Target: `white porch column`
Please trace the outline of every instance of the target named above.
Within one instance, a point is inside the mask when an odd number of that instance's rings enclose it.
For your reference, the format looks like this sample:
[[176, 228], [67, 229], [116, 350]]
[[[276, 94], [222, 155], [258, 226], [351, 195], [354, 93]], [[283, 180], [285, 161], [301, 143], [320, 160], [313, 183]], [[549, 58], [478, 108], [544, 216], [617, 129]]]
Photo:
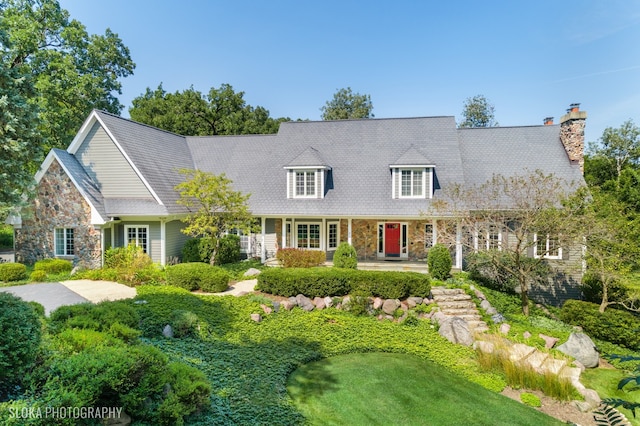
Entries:
[[281, 248], [287, 248], [287, 243], [286, 236], [287, 238], [286, 231], [286, 218], [283, 217], [281, 220], [282, 220], [281, 241]]
[[164, 219], [161, 219], [160, 224], [160, 242], [161, 246], [160, 250], [161, 262], [160, 262], [162, 266], [166, 266], [166, 223]]
[[348, 221], [348, 244], [351, 245], [352, 245], [352, 218], [349, 218]]
[[327, 241], [326, 218], [322, 218], [322, 222], [320, 236], [320, 242], [321, 242], [320, 246], [321, 250], [325, 251], [326, 253], [327, 249], [327, 245], [328, 247]]
[[462, 240], [462, 225], [459, 223], [457, 223], [456, 228], [456, 263], [455, 261], [456, 268], [462, 270], [462, 257], [463, 253]]
[[[104, 267], [104, 262], [105, 244], [105, 240], [104, 229], [102, 226], [100, 229], [100, 235], [101, 243], [100, 241], [101, 261], [101, 267]], [[15, 243], [15, 237], [14, 239], [14, 245]], [[15, 246], [14, 248], [14, 254], [15, 252]]]
[[296, 248], [297, 246], [297, 231], [295, 227], [295, 218], [292, 218], [291, 225], [291, 235], [292, 233], [291, 240], [291, 246], [292, 248]]
[[433, 245], [437, 244], [438, 242], [438, 235], [437, 220], [435, 219], [432, 220], [433, 234]]
[[[111, 247], [116, 247], [115, 240], [115, 228], [116, 226], [113, 222], [111, 225]], [[104, 248], [103, 246], [103, 250], [104, 252]]]
[[266, 218], [262, 216], [261, 221], [261, 262], [265, 263], [266, 259], [266, 248], [265, 243], [266, 223]]

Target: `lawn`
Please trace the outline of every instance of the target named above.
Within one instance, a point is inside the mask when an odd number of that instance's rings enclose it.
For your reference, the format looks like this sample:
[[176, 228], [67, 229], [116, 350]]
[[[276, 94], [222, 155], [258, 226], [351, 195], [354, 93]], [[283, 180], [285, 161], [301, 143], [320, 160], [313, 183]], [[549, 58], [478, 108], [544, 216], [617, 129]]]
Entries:
[[[600, 368], [596, 369], [586, 369], [581, 376], [581, 381], [587, 387], [596, 390], [602, 399], [609, 398], [620, 399], [633, 402], [640, 403], [640, 389], [634, 388], [632, 384], [628, 385], [626, 390], [618, 390], [617, 388], [619, 381], [628, 375], [624, 371], [617, 369], [607, 369]], [[618, 410], [627, 416], [632, 425], [636, 426], [640, 426], [640, 418], [634, 417], [631, 411], [618, 406]], [[640, 415], [636, 409], [636, 416]], [[630, 389], [635, 389], [629, 393]]]
[[457, 424], [490, 425], [558, 425], [562, 423], [525, 405], [502, 396], [444, 370], [433, 363], [413, 355], [386, 353], [367, 353], [342, 355], [306, 364], [295, 371], [287, 381], [287, 389], [295, 404], [313, 425], [434, 425]]

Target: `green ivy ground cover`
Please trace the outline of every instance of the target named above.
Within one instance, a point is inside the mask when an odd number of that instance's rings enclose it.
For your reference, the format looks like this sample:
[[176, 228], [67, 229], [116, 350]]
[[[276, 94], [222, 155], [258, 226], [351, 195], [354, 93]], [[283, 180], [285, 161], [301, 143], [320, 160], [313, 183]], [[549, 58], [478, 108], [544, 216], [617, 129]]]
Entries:
[[[138, 289], [138, 299], [147, 302], [136, 304], [141, 318], [141, 328], [147, 342], [157, 347], [172, 358], [196, 367], [206, 374], [213, 388], [212, 409], [200, 418], [201, 424], [298, 424], [304, 422], [303, 416], [292, 404], [286, 390], [287, 377], [298, 367], [311, 361], [340, 354], [363, 352], [387, 352], [406, 353], [430, 360], [446, 370], [462, 376], [491, 390], [500, 391], [505, 384], [501, 377], [478, 372], [473, 349], [450, 343], [440, 336], [428, 321], [420, 321], [415, 327], [380, 321], [370, 317], [358, 317], [333, 309], [307, 313], [299, 309], [266, 315], [260, 324], [250, 320], [250, 313], [261, 313], [260, 300], [253, 295], [239, 298], [197, 296], [169, 287], [142, 287]], [[166, 339], [161, 336], [163, 327], [175, 320], [176, 310], [189, 312], [191, 336], [178, 339]]]

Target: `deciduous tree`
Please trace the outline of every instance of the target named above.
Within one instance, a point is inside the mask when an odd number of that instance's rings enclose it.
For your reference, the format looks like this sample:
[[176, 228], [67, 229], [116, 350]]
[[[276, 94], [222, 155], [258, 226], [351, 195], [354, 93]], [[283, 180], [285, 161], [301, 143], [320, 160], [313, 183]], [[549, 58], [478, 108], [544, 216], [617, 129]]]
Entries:
[[484, 95], [477, 95], [467, 99], [464, 104], [464, 108], [462, 114], [463, 120], [458, 126], [462, 128], [475, 127], [489, 127], [498, 126], [498, 122], [495, 120], [494, 113], [494, 107]]
[[248, 233], [253, 232], [255, 225], [255, 221], [249, 210], [247, 202], [251, 195], [232, 190], [232, 181], [223, 174], [216, 175], [198, 170], [183, 169], [179, 171], [187, 177], [185, 181], [179, 184], [174, 189], [180, 193], [177, 203], [187, 207], [189, 214], [183, 221], [186, 225], [182, 232], [193, 237], [200, 237], [211, 238], [214, 243], [214, 249], [210, 261], [212, 265], [217, 263], [216, 256], [219, 251], [221, 237], [226, 233], [235, 229]]
[[346, 88], [340, 89], [336, 92], [331, 100], [326, 102], [325, 106], [321, 108], [322, 114], [321, 116], [323, 120], [339, 120], [350, 119], [371, 118], [375, 116], [372, 114], [373, 106], [370, 95], [356, 93], [352, 92], [351, 87]]
[[154, 92], [148, 88], [145, 93], [133, 100], [133, 106], [129, 110], [130, 115], [133, 120], [186, 136], [228, 135], [251, 134], [265, 134], [276, 133], [281, 122], [291, 120], [288, 118], [273, 119], [265, 108], [248, 105], [244, 99], [244, 92], [234, 92], [232, 85], [224, 84], [217, 88], [213, 87], [206, 96], [192, 87], [181, 92], [167, 93], [160, 84]]
[[590, 154], [595, 157], [604, 158], [612, 167], [615, 173], [618, 183], [625, 167], [629, 165], [638, 166], [640, 161], [640, 129], [631, 119], [624, 122], [619, 128], [608, 127], [604, 130], [603, 134], [598, 144], [590, 144], [589, 148]]
[[[576, 218], [582, 210], [583, 206], [568, 202], [576, 189], [574, 184], [539, 171], [512, 176], [495, 175], [486, 183], [467, 188], [457, 184], [444, 189], [439, 200], [435, 201], [429, 214], [442, 217], [452, 216], [462, 228], [465, 234], [461, 241], [468, 251], [482, 251], [487, 260], [496, 270], [515, 278], [521, 297], [523, 314], [529, 315], [529, 290], [532, 283], [539, 279], [539, 272], [549, 255], [554, 255], [559, 247], [567, 248], [579, 242], [579, 229]], [[444, 228], [438, 238], [447, 239]]]
[[120, 79], [132, 74], [135, 65], [131, 59], [128, 49], [117, 35], [107, 28], [104, 35], [90, 35], [79, 21], [70, 19], [68, 11], [61, 8], [57, 0], [7, 0], [0, 3], [0, 29], [6, 33], [9, 44], [3, 44], [2, 59], [4, 66], [12, 69], [23, 68], [24, 72], [32, 75], [35, 92], [27, 101], [39, 107], [38, 130], [45, 152], [52, 147], [65, 148], [75, 135], [86, 117], [92, 109], [100, 109], [119, 114], [122, 107], [116, 96], [121, 93]]

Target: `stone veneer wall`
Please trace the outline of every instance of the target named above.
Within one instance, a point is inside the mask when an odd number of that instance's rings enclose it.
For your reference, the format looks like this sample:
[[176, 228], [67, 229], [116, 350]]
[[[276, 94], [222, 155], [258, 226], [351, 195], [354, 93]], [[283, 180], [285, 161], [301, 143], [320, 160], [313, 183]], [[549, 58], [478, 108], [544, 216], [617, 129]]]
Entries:
[[582, 172], [584, 172], [584, 132], [586, 121], [586, 112], [576, 110], [564, 115], [561, 119], [560, 138], [571, 161], [579, 163]]
[[[377, 260], [378, 228], [378, 223], [393, 222], [382, 219], [352, 219], [352, 241], [353, 245], [356, 250], [359, 260], [368, 261]], [[424, 228], [426, 223], [432, 223], [429, 221], [407, 221], [408, 229], [409, 260], [421, 260], [426, 259], [425, 241]], [[348, 224], [347, 220], [341, 220], [341, 240], [347, 241]]]
[[75, 264], [80, 262], [89, 267], [100, 267], [101, 263], [100, 236], [100, 231], [95, 229], [91, 223], [91, 208], [55, 159], [38, 185], [36, 198], [32, 201], [29, 212], [23, 215], [22, 229], [16, 229], [16, 261], [31, 264], [40, 259], [55, 257], [54, 248], [54, 229], [58, 227], [73, 228], [75, 252], [73, 258]]

